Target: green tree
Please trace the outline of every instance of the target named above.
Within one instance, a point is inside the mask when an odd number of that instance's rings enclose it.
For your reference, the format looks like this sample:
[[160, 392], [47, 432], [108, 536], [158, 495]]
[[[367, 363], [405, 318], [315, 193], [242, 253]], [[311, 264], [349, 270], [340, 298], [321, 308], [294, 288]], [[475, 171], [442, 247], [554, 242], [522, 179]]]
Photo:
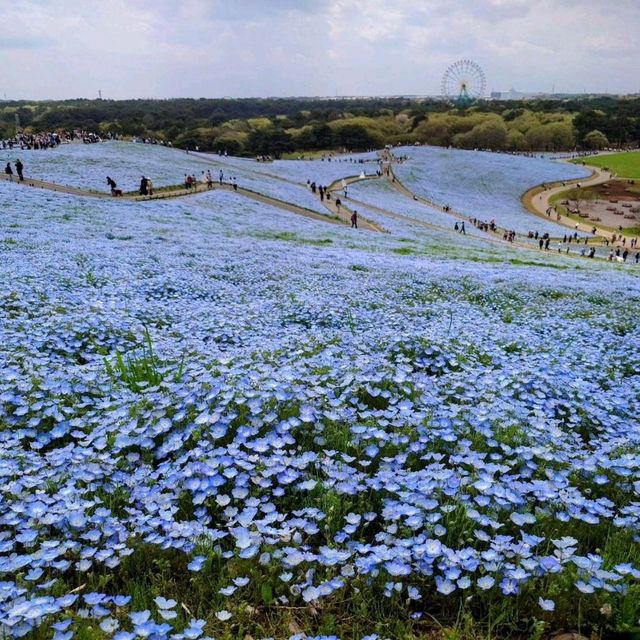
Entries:
[[609, 146], [609, 141], [605, 134], [598, 130], [594, 129], [584, 136], [583, 141], [584, 146], [590, 149], [602, 149]]
[[382, 137], [378, 134], [369, 130], [365, 126], [357, 124], [346, 124], [339, 129], [336, 134], [337, 140], [340, 145], [351, 150], [363, 150], [373, 148], [377, 148], [383, 146], [383, 142]]
[[440, 146], [447, 146], [451, 144], [452, 140], [452, 132], [448, 122], [440, 118], [436, 119], [434, 118], [420, 124], [413, 132], [418, 140], [425, 143]]
[[516, 129], [508, 130], [506, 141], [506, 145], [508, 149], [518, 151], [527, 150], [527, 141], [525, 135], [520, 131]]
[[472, 130], [466, 133], [457, 134], [454, 138], [454, 145], [465, 148], [477, 148], [499, 150], [505, 148], [507, 137], [507, 130], [506, 126], [502, 120], [497, 118], [493, 118], [474, 126]]
[[286, 131], [276, 128], [271, 128], [267, 129], [261, 129], [253, 131], [249, 134], [248, 143], [248, 148], [253, 152], [260, 155], [269, 155], [278, 158], [284, 153], [293, 150], [293, 141], [290, 135]]

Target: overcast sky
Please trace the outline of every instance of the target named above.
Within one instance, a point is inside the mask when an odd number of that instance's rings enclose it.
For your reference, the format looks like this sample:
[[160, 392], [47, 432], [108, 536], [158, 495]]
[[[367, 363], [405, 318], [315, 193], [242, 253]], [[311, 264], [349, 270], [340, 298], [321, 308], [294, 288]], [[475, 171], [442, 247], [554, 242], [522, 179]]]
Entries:
[[442, 75], [447, 66], [461, 58], [471, 58], [484, 68], [488, 91], [514, 89], [530, 91], [638, 93], [640, 89], [640, 0], [18, 0], [0, 0], [3, 27], [0, 31], [0, 95], [9, 99], [36, 99], [86, 97], [129, 98], [439, 94]]

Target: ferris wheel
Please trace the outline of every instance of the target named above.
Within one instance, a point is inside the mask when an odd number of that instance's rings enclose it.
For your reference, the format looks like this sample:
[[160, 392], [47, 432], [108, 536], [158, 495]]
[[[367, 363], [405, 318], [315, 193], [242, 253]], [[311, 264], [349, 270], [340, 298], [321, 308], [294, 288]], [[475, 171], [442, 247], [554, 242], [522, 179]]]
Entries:
[[441, 89], [442, 95], [459, 107], [466, 107], [485, 95], [486, 87], [486, 80], [485, 75], [481, 67], [473, 61], [468, 59], [464, 59], [456, 62], [449, 66], [445, 72], [442, 79]]

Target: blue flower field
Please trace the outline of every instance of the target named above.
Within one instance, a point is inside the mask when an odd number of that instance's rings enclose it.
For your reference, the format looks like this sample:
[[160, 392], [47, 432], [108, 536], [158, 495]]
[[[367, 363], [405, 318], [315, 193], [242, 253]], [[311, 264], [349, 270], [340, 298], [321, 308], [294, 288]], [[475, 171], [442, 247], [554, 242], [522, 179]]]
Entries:
[[[599, 635], [638, 630], [640, 614], [640, 460], [639, 267], [527, 249], [452, 231], [453, 219], [444, 219], [367, 181], [351, 193], [406, 217], [385, 219], [379, 210], [370, 214], [390, 232], [377, 234], [302, 217], [220, 190], [175, 200], [142, 202], [75, 197], [0, 183], [0, 476], [0, 637], [50, 639], [343, 638], [539, 638], [564, 629]], [[159, 183], [178, 184], [188, 165], [215, 170], [217, 166], [172, 150], [117, 143], [30, 153], [24, 165], [48, 162], [47, 177], [80, 175], [78, 186], [95, 186], [112, 162], [134, 179], [151, 167]], [[288, 177], [283, 163], [257, 169], [242, 161], [248, 176], [291, 201], [307, 192], [299, 165]], [[309, 179], [335, 181], [339, 163], [312, 163]], [[94, 158], [85, 173], [71, 157], [80, 153]], [[446, 200], [453, 204], [467, 196], [449, 185]], [[495, 211], [510, 210], [496, 184]], [[544, 160], [561, 175], [571, 168]]]

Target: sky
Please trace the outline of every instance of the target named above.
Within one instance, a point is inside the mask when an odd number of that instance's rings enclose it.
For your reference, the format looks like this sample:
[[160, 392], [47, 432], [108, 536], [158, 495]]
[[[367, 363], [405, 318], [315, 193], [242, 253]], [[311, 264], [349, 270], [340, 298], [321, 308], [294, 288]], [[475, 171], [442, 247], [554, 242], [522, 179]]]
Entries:
[[487, 91], [565, 92], [640, 93], [640, 0], [18, 0], [0, 0], [3, 27], [0, 33], [0, 98], [42, 100], [101, 96], [109, 99], [195, 97], [439, 95], [443, 72], [458, 59], [471, 59], [484, 69]]

